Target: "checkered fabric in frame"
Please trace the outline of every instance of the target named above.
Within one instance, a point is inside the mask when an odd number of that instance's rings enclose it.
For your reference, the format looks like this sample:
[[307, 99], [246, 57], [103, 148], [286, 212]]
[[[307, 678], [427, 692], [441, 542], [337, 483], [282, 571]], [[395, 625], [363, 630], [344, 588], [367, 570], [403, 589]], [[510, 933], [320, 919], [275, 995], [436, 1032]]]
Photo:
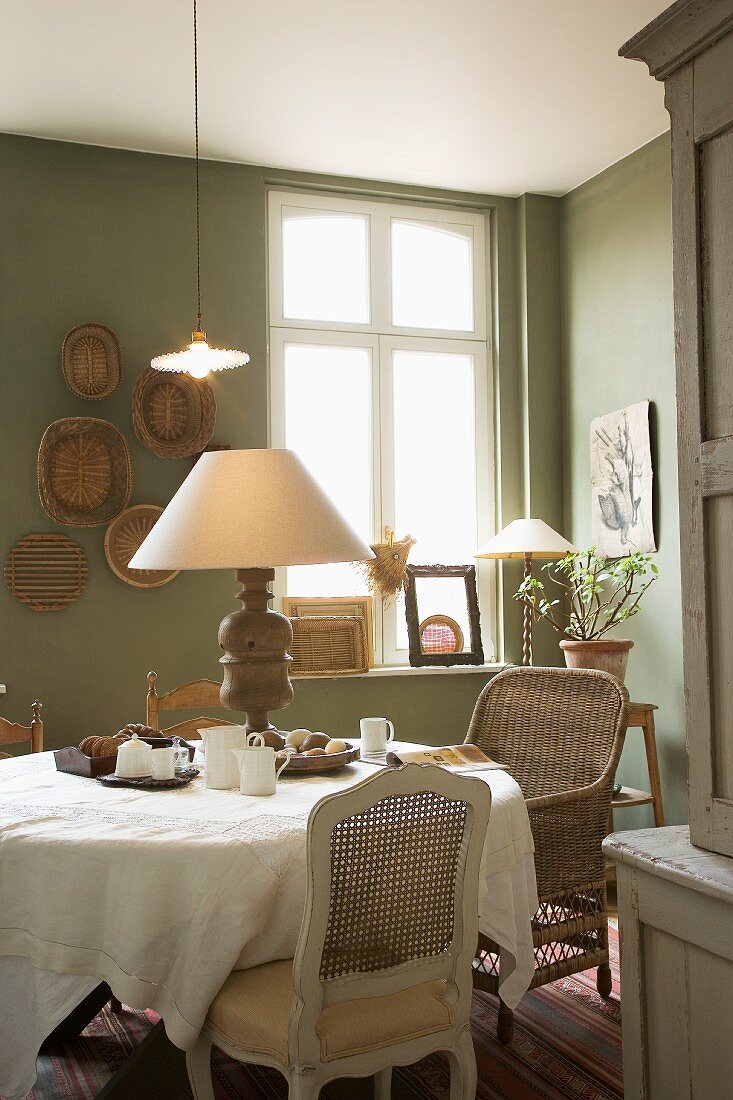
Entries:
[[458, 864], [467, 821], [468, 804], [428, 791], [384, 798], [365, 811], [338, 822], [330, 835], [331, 881], [328, 921], [320, 968], [320, 979], [326, 980], [353, 973], [368, 973], [392, 968], [406, 962], [439, 955], [450, 947], [454, 933], [454, 902]]

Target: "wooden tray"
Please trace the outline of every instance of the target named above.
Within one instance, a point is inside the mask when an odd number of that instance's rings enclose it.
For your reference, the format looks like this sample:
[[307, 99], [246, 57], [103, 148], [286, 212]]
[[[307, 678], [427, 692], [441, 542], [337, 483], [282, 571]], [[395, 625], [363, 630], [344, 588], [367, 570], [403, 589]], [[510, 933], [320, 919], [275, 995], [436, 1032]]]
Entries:
[[83, 753], [75, 745], [53, 751], [57, 770], [88, 778], [96, 778], [107, 775], [115, 770], [117, 759], [116, 755], [97, 757], [90, 757]]
[[5, 563], [4, 572], [5, 583], [12, 594], [33, 611], [59, 611], [78, 598], [84, 591], [88, 573], [87, 561], [82, 549], [76, 542], [60, 534], [35, 533], [25, 537], [12, 548]]
[[38, 457], [38, 485], [41, 504], [50, 518], [59, 523], [72, 526], [91, 527], [108, 524], [127, 506], [131, 491], [131, 465], [126, 441], [118, 429], [108, 421], [89, 417], [74, 417], [57, 420], [46, 429], [40, 445]]
[[129, 562], [151, 530], [164, 509], [154, 505], [140, 504], [127, 509], [114, 519], [107, 529], [104, 541], [104, 550], [109, 567], [118, 578], [129, 585], [140, 588], [153, 588], [166, 584], [177, 576], [180, 570], [133, 570], [128, 568]]
[[360, 748], [355, 748], [348, 742], [344, 743], [349, 747], [344, 751], [321, 756], [312, 757], [296, 755], [291, 756], [290, 761], [282, 773], [282, 777], [299, 773], [313, 773], [328, 772], [336, 770], [360, 758]]
[[185, 373], [179, 374], [157, 371], [149, 367], [138, 378], [133, 391], [133, 420], [135, 432], [141, 443], [160, 458], [178, 458], [199, 454], [211, 440], [215, 426], [216, 403], [212, 387], [204, 380], [195, 380]]
[[73, 328], [65, 337], [62, 347], [62, 369], [67, 386], [75, 395], [88, 400], [99, 400], [109, 397], [119, 386], [122, 373], [122, 360], [118, 340], [114, 333], [105, 326], [89, 322]]

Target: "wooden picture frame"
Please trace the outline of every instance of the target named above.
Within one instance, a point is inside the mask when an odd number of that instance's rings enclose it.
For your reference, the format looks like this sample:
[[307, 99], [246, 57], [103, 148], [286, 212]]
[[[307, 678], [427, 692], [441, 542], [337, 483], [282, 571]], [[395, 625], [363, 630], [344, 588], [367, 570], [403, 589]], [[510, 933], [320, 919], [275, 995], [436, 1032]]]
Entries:
[[345, 615], [359, 618], [363, 621], [366, 636], [368, 665], [371, 669], [374, 665], [373, 599], [371, 596], [337, 597], [306, 597], [284, 596], [282, 600], [282, 611], [289, 618], [320, 616], [336, 616]]
[[[484, 665], [484, 657], [480, 628], [480, 617], [476, 581], [476, 567], [472, 565], [411, 565], [407, 564], [407, 582], [405, 590], [405, 608], [409, 645], [409, 662], [412, 667], [432, 667], [460, 665]], [[470, 647], [467, 651], [456, 653], [423, 653], [420, 641], [420, 625], [421, 619], [418, 608], [418, 596], [415, 581], [420, 578], [434, 578], [438, 579], [459, 578], [464, 580], [470, 635]]]

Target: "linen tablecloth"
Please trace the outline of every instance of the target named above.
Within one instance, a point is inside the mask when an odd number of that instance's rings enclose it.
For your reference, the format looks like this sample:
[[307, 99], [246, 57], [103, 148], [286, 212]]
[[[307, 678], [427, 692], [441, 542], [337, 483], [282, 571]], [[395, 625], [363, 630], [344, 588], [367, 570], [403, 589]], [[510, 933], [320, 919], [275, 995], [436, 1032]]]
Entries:
[[[361, 761], [333, 775], [283, 778], [274, 797], [257, 798], [205, 788], [201, 777], [181, 790], [161, 792], [106, 788], [97, 782], [56, 771], [52, 752], [0, 763], [0, 1095], [23, 1096], [33, 1085], [39, 1043], [98, 982], [105, 979], [119, 999], [134, 1007], [155, 1009], [163, 1017], [170, 1040], [184, 1050], [193, 1047], [212, 999], [231, 971], [294, 955], [306, 892], [306, 833], [309, 811], [319, 799], [376, 773], [373, 765]], [[537, 907], [532, 838], [524, 801], [516, 783], [506, 772], [496, 770], [475, 773], [492, 788], [492, 809], [482, 858], [479, 904], [481, 930], [502, 946], [501, 997], [514, 1008], [530, 983], [534, 967], [530, 920]]]

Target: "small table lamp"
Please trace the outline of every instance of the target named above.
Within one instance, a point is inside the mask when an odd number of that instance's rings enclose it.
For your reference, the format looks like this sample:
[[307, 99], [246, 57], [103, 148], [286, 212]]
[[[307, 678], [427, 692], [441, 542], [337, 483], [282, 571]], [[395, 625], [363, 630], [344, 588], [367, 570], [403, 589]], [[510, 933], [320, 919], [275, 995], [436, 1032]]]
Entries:
[[[495, 559], [522, 558], [524, 563], [524, 579], [531, 577], [531, 563], [533, 558], [558, 558], [574, 552], [575, 548], [565, 539], [541, 520], [533, 519], [519, 519], [512, 522], [473, 554], [475, 558]], [[532, 625], [530, 608], [524, 603], [523, 608], [523, 665], [532, 665]]]
[[244, 608], [223, 618], [217, 639], [224, 650], [221, 701], [225, 707], [246, 712], [246, 731], [259, 733], [272, 728], [267, 711], [286, 707], [294, 696], [288, 673], [292, 630], [289, 618], [268, 608], [272, 595], [267, 586], [275, 577], [274, 567], [368, 560], [375, 556], [369, 547], [351, 528], [294, 452], [287, 450], [257, 449], [207, 452], [198, 461], [129, 563], [132, 569], [234, 569], [243, 590], [237, 594]]

